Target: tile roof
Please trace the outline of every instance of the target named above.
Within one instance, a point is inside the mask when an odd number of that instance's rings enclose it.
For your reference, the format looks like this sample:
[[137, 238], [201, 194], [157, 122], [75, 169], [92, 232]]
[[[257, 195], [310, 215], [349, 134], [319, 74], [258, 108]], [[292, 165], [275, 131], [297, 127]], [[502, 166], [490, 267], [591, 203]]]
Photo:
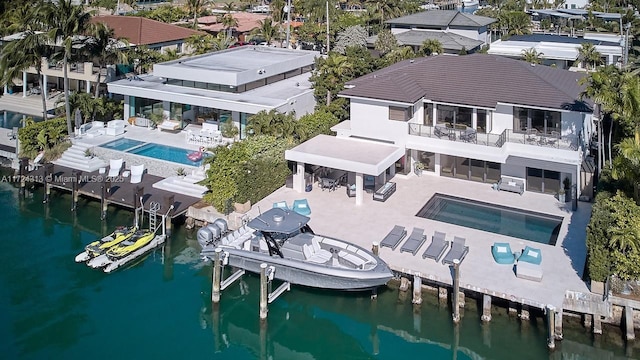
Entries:
[[585, 74], [543, 66], [534, 66], [524, 61], [483, 54], [473, 54], [464, 56], [441, 55], [404, 61], [348, 82], [349, 88], [339, 94], [344, 97], [358, 97], [410, 103], [416, 102], [422, 98], [433, 101], [491, 108], [496, 108], [498, 103], [502, 103], [549, 108], [591, 112], [591, 103], [580, 101], [581, 86], [577, 83]]
[[132, 16], [128, 16], [106, 15], [107, 16], [98, 16], [92, 17], [91, 22], [100, 22], [105, 24], [114, 31], [116, 37], [125, 38], [133, 45], [151, 45], [185, 39], [195, 34], [201, 34], [201, 32], [190, 29], [145, 18]]
[[[268, 17], [267, 15], [241, 12], [232, 13], [233, 18], [238, 22], [238, 26], [234, 27], [237, 32], [243, 33], [248, 32], [260, 26], [259, 22], [262, 21]], [[207, 16], [196, 19], [200, 25], [200, 29], [214, 32], [218, 32], [224, 29], [224, 25], [218, 22], [218, 16]]]
[[492, 18], [462, 13], [456, 10], [432, 10], [413, 14], [386, 21], [387, 24], [396, 25], [429, 26], [427, 27], [445, 27], [449, 26], [456, 27], [482, 27], [497, 21], [498, 20]]
[[[394, 34], [399, 45], [421, 46], [424, 41], [431, 39], [438, 40], [443, 46], [444, 50], [459, 52], [463, 48], [470, 51], [479, 47], [484, 44], [482, 41], [477, 40], [456, 34], [441, 31], [423, 30], [411, 30]], [[374, 44], [377, 39], [377, 34], [367, 39], [368, 44]]]

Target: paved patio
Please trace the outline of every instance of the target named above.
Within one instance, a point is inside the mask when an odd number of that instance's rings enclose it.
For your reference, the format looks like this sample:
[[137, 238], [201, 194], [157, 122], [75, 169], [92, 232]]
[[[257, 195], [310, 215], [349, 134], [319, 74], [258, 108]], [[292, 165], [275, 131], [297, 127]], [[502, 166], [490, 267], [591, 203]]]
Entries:
[[[356, 207], [354, 198], [347, 198], [345, 186], [331, 192], [320, 190], [315, 183], [312, 192], [298, 193], [284, 186], [255, 205], [249, 213], [250, 218], [256, 216], [260, 208], [263, 212], [272, 206], [273, 202], [285, 200], [290, 204], [296, 199], [308, 198], [312, 212], [310, 225], [316, 233], [349, 241], [370, 249], [373, 242], [380, 242], [395, 224], [404, 226], [409, 234], [414, 226], [424, 228], [428, 239], [415, 256], [400, 252], [400, 245], [394, 250], [385, 247], [380, 249], [380, 255], [394, 270], [409, 274], [420, 273], [422, 277], [444, 284], [452, 284], [452, 272], [449, 267], [430, 259], [422, 259], [421, 255], [429, 244], [434, 231], [446, 232], [449, 242], [456, 236], [466, 237], [469, 252], [461, 265], [461, 287], [541, 308], [550, 303], [560, 310], [566, 290], [590, 292], [581, 278], [585, 264], [586, 252], [585, 237], [592, 204], [580, 202], [578, 210], [574, 212], [568, 210], [570, 203], [565, 206], [549, 195], [527, 192], [521, 195], [493, 190], [490, 185], [462, 180], [426, 175], [420, 177], [398, 175], [391, 180], [397, 182], [397, 191], [385, 202], [373, 201], [371, 194], [365, 194], [364, 204]], [[440, 193], [538, 212], [564, 217], [556, 246], [548, 245], [422, 218], [414, 216], [435, 193]], [[509, 242], [513, 251], [520, 251], [528, 245], [542, 249], [544, 277], [541, 283], [517, 278], [512, 265], [500, 265], [494, 262], [491, 252], [491, 245], [495, 242]]]

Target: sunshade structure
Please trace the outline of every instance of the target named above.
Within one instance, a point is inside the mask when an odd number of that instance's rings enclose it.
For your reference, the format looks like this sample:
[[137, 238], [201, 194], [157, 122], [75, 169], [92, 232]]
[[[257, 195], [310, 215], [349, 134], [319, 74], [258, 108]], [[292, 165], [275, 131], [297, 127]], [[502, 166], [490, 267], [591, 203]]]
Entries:
[[289, 234], [297, 231], [305, 225], [307, 224], [310, 219], [309, 217], [301, 215], [293, 211], [277, 208], [272, 208], [250, 221], [247, 225], [252, 228], [259, 231], [274, 233]]

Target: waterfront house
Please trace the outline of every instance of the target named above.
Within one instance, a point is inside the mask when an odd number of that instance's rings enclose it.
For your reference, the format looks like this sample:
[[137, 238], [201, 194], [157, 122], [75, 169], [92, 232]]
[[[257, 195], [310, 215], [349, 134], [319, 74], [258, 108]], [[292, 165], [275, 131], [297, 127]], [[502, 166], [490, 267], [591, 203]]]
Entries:
[[[232, 36], [236, 37], [240, 42], [244, 42], [248, 40], [247, 37], [253, 30], [260, 27], [260, 21], [264, 21], [268, 16], [268, 15], [244, 12], [235, 12], [230, 14], [237, 22], [237, 26], [232, 27]], [[216, 35], [220, 32], [226, 30], [224, 24], [220, 20], [220, 15], [212, 15], [200, 17], [197, 20], [199, 29]]]
[[257, 46], [243, 46], [221, 51], [155, 64], [152, 74], [115, 81], [108, 84], [109, 93], [124, 96], [124, 118], [137, 117], [148, 118], [156, 109], [162, 110], [168, 119], [180, 122], [182, 128], [188, 123], [201, 124], [206, 123], [218, 127], [221, 123], [231, 120], [239, 128], [241, 138], [245, 137], [245, 129], [248, 117], [261, 111], [277, 110], [283, 113], [294, 112], [297, 118], [314, 110], [315, 100], [309, 79], [318, 53], [311, 51], [294, 50]]
[[[543, 65], [554, 66], [563, 69], [567, 69], [572, 68], [579, 56], [579, 51], [583, 43], [589, 43], [594, 45], [595, 49], [602, 57], [602, 63], [606, 65], [622, 65], [623, 47], [622, 38], [618, 35], [608, 33], [606, 38], [601, 34], [593, 34], [587, 33], [581, 38], [552, 34], [542, 34], [514, 35], [505, 40], [500, 39], [492, 43], [488, 53], [491, 54], [504, 56], [518, 59], [522, 57], [523, 51], [534, 49], [539, 53]], [[584, 64], [577, 64], [577, 67], [584, 68]]]
[[350, 100], [350, 119], [334, 126], [337, 136], [318, 136], [286, 152], [286, 158], [297, 163], [293, 186], [298, 192], [305, 189], [305, 168], [315, 165], [349, 172], [348, 182], [355, 185], [356, 204], [361, 204], [367, 180], [373, 178], [375, 190], [393, 176], [414, 176], [413, 171], [426, 175], [463, 179], [495, 186], [502, 180], [507, 185], [513, 183], [513, 189], [557, 195], [566, 180], [577, 185], [578, 196], [587, 186], [580, 177], [585, 154], [584, 150], [593, 130], [591, 102], [580, 100], [581, 87], [579, 81], [585, 74], [543, 66], [534, 66], [523, 61], [488, 55], [474, 54], [465, 56], [440, 55], [404, 61], [348, 82], [340, 96]]
[[[464, 50], [469, 53], [479, 50], [482, 46], [490, 44], [490, 35], [488, 31], [488, 26], [496, 21], [492, 18], [462, 13], [455, 10], [433, 10], [413, 14], [386, 21], [399, 44], [405, 46], [411, 46], [416, 50], [427, 40], [438, 40], [443, 46], [443, 52], [457, 54]], [[372, 48], [378, 36], [372, 36], [366, 41]]]

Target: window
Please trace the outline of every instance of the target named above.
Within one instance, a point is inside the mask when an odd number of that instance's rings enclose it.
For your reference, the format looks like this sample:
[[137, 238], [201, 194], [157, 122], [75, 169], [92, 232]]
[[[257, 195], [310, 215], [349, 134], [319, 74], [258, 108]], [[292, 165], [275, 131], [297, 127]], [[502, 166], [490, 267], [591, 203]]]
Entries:
[[183, 43], [177, 43], [176, 46], [176, 54], [178, 54], [182, 53], [183, 49]]
[[429, 126], [433, 125], [433, 104], [431, 103], [425, 103], [424, 106], [424, 120], [423, 124]]
[[453, 127], [455, 109], [453, 106], [439, 105], [437, 105], [437, 124], [448, 124]]
[[479, 109], [477, 111], [477, 132], [480, 133], [486, 133], [488, 132], [487, 125], [487, 112], [488, 114], [487, 110]]
[[534, 129], [541, 134], [551, 134], [552, 131], [561, 132], [561, 112], [514, 107], [513, 117], [513, 131], [515, 132], [524, 133], [530, 129]]
[[391, 120], [402, 121], [408, 121], [410, 117], [410, 111], [411, 107], [403, 107], [389, 106], [389, 119]]
[[527, 168], [527, 190], [537, 192], [552, 194], [556, 194], [560, 188], [560, 173], [555, 171], [546, 170], [533, 168]]

